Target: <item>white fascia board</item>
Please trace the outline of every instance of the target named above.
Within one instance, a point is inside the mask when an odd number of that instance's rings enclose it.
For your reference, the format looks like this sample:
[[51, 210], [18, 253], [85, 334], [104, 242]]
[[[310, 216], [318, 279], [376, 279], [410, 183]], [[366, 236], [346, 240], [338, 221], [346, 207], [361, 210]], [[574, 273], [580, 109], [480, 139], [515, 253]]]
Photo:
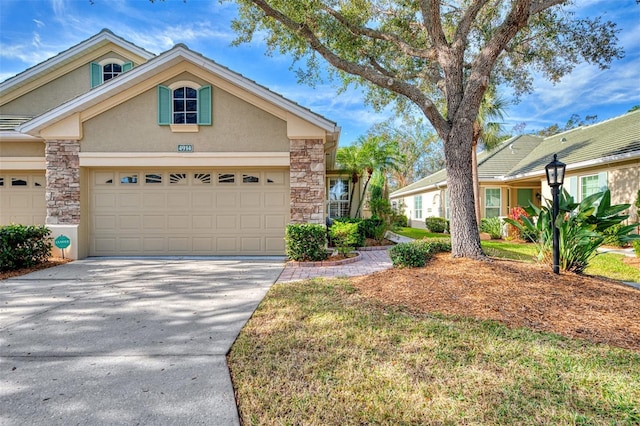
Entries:
[[42, 141], [42, 139], [37, 137], [26, 134], [20, 133], [13, 130], [7, 130], [5, 131], [0, 131], [0, 141]]
[[402, 191], [400, 190], [390, 194], [389, 198], [399, 198], [413, 195], [418, 194], [423, 192], [427, 192], [434, 189], [442, 189], [446, 187], [448, 181], [444, 180], [439, 182], [418, 188], [406, 191]]
[[19, 86], [25, 82], [49, 69], [55, 68], [59, 65], [73, 59], [73, 57], [86, 50], [105, 41], [111, 42], [135, 54], [148, 60], [156, 56], [152, 53], [133, 44], [125, 42], [121, 39], [109, 31], [104, 31], [91, 38], [37, 65], [1, 83], [0, 84], [0, 92], [8, 90], [15, 86]]

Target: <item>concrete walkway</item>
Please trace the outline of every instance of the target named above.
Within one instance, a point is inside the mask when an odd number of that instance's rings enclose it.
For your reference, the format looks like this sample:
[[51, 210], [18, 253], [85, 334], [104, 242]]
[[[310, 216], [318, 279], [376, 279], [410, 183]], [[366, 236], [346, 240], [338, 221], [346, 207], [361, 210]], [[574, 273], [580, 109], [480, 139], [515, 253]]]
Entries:
[[234, 395], [225, 356], [241, 329], [282, 270], [282, 260], [251, 260], [101, 259], [79, 261], [0, 282], [0, 425], [170, 425], [178, 424], [239, 425]]

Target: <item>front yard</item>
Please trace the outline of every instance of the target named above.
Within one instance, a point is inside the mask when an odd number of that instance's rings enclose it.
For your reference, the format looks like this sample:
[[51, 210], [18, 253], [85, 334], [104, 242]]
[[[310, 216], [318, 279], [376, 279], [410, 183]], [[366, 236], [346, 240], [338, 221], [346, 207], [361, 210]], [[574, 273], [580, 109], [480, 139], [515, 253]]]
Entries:
[[[640, 295], [640, 291], [605, 278], [564, 274], [558, 277], [547, 268], [530, 262], [495, 259], [492, 263], [453, 258], [443, 252], [421, 269], [396, 269], [353, 279], [310, 280], [274, 286], [240, 335], [228, 357], [243, 424], [624, 424], [640, 424]], [[531, 258], [530, 245], [486, 241], [484, 247], [489, 254], [510, 258]]]

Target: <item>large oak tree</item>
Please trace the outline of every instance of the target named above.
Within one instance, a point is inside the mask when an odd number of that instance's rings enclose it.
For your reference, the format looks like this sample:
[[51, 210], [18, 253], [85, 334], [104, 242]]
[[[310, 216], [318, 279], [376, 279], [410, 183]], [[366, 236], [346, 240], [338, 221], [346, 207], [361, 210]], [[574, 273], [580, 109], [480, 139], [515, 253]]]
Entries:
[[368, 101], [379, 108], [394, 102], [403, 111], [411, 104], [425, 115], [443, 141], [450, 198], [452, 252], [454, 256], [483, 257], [475, 214], [471, 166], [473, 126], [485, 91], [490, 84], [512, 86], [515, 96], [532, 90], [533, 72], [540, 73], [554, 81], [571, 71], [578, 62], [585, 61], [604, 67], [623, 53], [617, 45], [615, 24], [598, 18], [578, 19], [566, 9], [569, 2], [559, 0], [235, 0], [239, 5], [239, 15], [232, 25], [239, 35], [237, 42], [249, 42], [255, 37], [265, 40], [269, 49], [292, 55], [294, 59], [307, 61], [301, 71], [302, 80], [311, 81], [322, 72], [322, 57], [346, 84], [356, 83], [365, 87]]

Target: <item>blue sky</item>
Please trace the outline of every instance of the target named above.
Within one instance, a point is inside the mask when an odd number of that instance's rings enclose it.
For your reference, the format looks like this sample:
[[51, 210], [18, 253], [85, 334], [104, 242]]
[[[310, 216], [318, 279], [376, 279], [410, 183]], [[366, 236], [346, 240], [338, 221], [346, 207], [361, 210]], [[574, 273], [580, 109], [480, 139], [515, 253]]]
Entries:
[[[337, 95], [335, 84], [318, 85], [314, 88], [297, 84], [295, 74], [290, 70], [291, 60], [285, 56], [265, 56], [266, 45], [258, 39], [250, 45], [231, 47], [230, 43], [235, 36], [229, 24], [235, 13], [235, 4], [227, 2], [221, 4], [216, 0], [169, 0], [152, 3], [147, 0], [94, 0], [92, 5], [90, 0], [0, 0], [0, 82], [96, 34], [103, 28], [108, 28], [118, 35], [154, 53], [160, 53], [180, 42], [221, 64], [338, 123], [342, 128], [341, 145], [349, 144], [373, 125], [389, 117], [390, 113], [377, 114], [364, 104], [362, 94], [354, 89]], [[577, 0], [575, 9], [578, 15], [601, 16], [617, 23], [621, 31], [618, 36], [626, 54], [624, 59], [616, 61], [609, 70], [602, 71], [597, 68], [583, 63], [556, 85], [541, 78], [536, 79], [535, 91], [507, 110], [505, 128], [509, 129], [516, 124], [526, 121], [525, 133], [556, 123], [563, 125], [574, 112], [583, 116], [596, 114], [599, 121], [622, 114], [634, 105], [640, 104], [640, 6], [633, 0]]]

